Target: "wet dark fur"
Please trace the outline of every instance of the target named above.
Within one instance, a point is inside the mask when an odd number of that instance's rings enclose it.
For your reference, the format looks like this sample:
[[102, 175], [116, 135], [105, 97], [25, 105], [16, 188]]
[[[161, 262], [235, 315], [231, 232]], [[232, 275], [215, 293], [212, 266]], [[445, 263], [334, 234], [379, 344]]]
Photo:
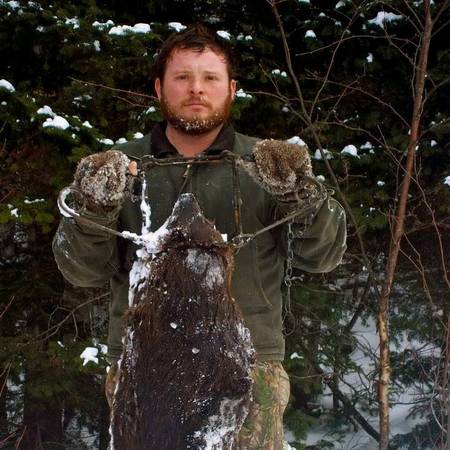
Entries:
[[[225, 398], [238, 400], [228, 414], [235, 417], [238, 431], [245, 417], [251, 389], [250, 369], [253, 362], [253, 354], [248, 336], [238, 332], [237, 325], [243, 323], [241, 314], [229, 292], [233, 257], [231, 248], [215, 246], [213, 242], [221, 241], [221, 236], [202, 215], [193, 196], [184, 195], [174, 210], [168, 226], [170, 232], [165, 242], [166, 250], [153, 259], [150, 278], [139, 292], [134, 307], [129, 310], [127, 323], [133, 333], [132, 343], [126, 340], [121, 365], [121, 373], [112, 411], [112, 431], [115, 450], [180, 450], [205, 448], [204, 436], [194, 435], [208, 424], [208, 418], [219, 413], [220, 404]], [[186, 261], [189, 249], [194, 249], [219, 264], [223, 282], [208, 287], [205, 282], [205, 273], [197, 273]], [[233, 431], [226, 433], [221, 443], [213, 449], [230, 449], [233, 439]], [[170, 323], [177, 324], [176, 328], [171, 327]], [[194, 354], [191, 349], [200, 349]]]

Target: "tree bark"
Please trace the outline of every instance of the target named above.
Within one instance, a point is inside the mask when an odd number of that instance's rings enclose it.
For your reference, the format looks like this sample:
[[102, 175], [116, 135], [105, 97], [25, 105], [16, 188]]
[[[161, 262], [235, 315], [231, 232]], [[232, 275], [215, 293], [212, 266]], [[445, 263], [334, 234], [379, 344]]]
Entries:
[[401, 187], [398, 207], [394, 221], [394, 227], [386, 270], [386, 275], [379, 302], [378, 315], [377, 319], [380, 344], [380, 361], [378, 391], [380, 434], [379, 450], [387, 450], [389, 445], [389, 388], [391, 372], [389, 350], [389, 300], [397, 264], [401, 241], [404, 231], [404, 226], [409, 190], [415, 162], [415, 153], [418, 140], [424, 96], [424, 90], [432, 25], [429, 0], [425, 0], [425, 22], [420, 47], [419, 59], [415, 69], [414, 104], [409, 141], [407, 149], [407, 157], [404, 176]]

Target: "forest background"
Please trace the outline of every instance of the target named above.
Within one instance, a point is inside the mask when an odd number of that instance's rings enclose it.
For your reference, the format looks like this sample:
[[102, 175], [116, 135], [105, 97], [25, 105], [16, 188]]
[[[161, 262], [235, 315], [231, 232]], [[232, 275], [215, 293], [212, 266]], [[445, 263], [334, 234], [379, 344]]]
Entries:
[[107, 290], [78, 289], [64, 283], [52, 257], [51, 240], [59, 220], [56, 198], [60, 189], [70, 184], [77, 161], [83, 157], [145, 134], [161, 117], [152, 86], [152, 60], [162, 41], [170, 34], [195, 21], [207, 23], [232, 44], [239, 59], [238, 92], [232, 113], [237, 130], [255, 136], [306, 141], [311, 151], [314, 170], [347, 208], [349, 248], [341, 266], [328, 275], [313, 275], [294, 271], [291, 306], [296, 320], [287, 321], [287, 367], [293, 387], [286, 422], [289, 440], [297, 449], [346, 448], [449, 448], [450, 421], [449, 358], [450, 283], [448, 278], [450, 217], [450, 99], [449, 1], [405, 1], [239, 0], [181, 0], [121, 2], [117, 0], [13, 1], [0, 2], [0, 449], [106, 449], [108, 442], [108, 410], [102, 391], [108, 300]]

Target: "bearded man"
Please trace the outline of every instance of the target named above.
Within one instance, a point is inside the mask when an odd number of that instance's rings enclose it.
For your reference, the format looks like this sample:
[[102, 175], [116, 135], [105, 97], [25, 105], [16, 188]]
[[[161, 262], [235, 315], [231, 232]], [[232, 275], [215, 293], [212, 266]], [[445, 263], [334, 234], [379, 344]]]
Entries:
[[[334, 199], [318, 194], [322, 191], [311, 181], [312, 173], [307, 147], [271, 140], [259, 140], [236, 132], [229, 120], [230, 108], [236, 92], [230, 49], [215, 33], [201, 25], [195, 25], [180, 33], [175, 33], [164, 43], [156, 61], [155, 89], [166, 121], [156, 125], [144, 138], [124, 144], [111, 151], [91, 156], [81, 161], [75, 175], [75, 184], [83, 193], [91, 220], [108, 227], [140, 233], [141, 225], [140, 207], [125, 196], [127, 173], [136, 174], [138, 161], [147, 154], [160, 159], [182, 155], [187, 158], [203, 155], [216, 155], [227, 149], [238, 155], [253, 155], [239, 173], [242, 201], [241, 218], [244, 232], [253, 233], [296, 211], [308, 211], [308, 216], [298, 214], [292, 223], [293, 265], [308, 272], [326, 272], [335, 268], [340, 262], [346, 247], [346, 227], [344, 210]], [[287, 253], [286, 227], [282, 226], [261, 234], [237, 253], [231, 291], [241, 309], [256, 351], [256, 365], [253, 372], [253, 396], [249, 413], [233, 448], [282, 450], [283, 446], [283, 414], [289, 399], [289, 379], [282, 365], [284, 354], [281, 287]], [[63, 218], [54, 241], [55, 258], [64, 277], [75, 286], [96, 287], [110, 281], [112, 298], [110, 309], [108, 356], [111, 365], [106, 384], [107, 398], [111, 401], [118, 373], [117, 362], [122, 350], [123, 315], [128, 305], [128, 275], [134, 259], [136, 247], [130, 243], [82, 224], [75, 219]], [[214, 221], [218, 230], [232, 238], [234, 233], [232, 178], [229, 163], [209, 164], [161, 167], [146, 172], [152, 231], [161, 226], [169, 215], [176, 200], [182, 192], [193, 192], [207, 218]]]

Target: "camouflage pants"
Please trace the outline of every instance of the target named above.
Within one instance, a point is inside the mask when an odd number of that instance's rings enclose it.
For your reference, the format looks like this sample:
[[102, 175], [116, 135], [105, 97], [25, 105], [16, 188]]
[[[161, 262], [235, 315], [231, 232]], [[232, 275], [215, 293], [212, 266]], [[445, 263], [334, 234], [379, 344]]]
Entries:
[[234, 443], [233, 450], [282, 450], [284, 441], [283, 424], [283, 414], [288, 403], [290, 391], [290, 385], [288, 376], [280, 361], [257, 361], [252, 375], [254, 382], [252, 396], [248, 415], [241, 430]]

